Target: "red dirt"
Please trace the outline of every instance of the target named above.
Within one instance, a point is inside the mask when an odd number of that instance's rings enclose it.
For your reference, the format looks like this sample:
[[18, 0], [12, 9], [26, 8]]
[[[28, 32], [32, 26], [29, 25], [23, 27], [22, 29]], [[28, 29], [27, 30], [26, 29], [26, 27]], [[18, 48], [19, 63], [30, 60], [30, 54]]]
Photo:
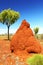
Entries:
[[[17, 61], [18, 63], [18, 65], [27, 65], [25, 61], [26, 61], [27, 57], [29, 57], [33, 55], [35, 53], [32, 54], [31, 52], [30, 54], [25, 51], [22, 51], [18, 50], [17, 52], [13, 53], [11, 53], [10, 48], [10, 41], [2, 40], [0, 40], [0, 65], [17, 65]], [[43, 45], [41, 45], [42, 49], [41, 52], [43, 55]]]
[[18, 62], [18, 65], [27, 65], [25, 62], [25, 58], [26, 58], [28, 54], [27, 55], [25, 51], [22, 55], [21, 53], [23, 52], [19, 52], [19, 51], [14, 54], [15, 53], [11, 53], [10, 48], [10, 41], [2, 40], [0, 40], [0, 65], [17, 65]]
[[30, 27], [30, 24], [26, 22], [28, 21], [24, 20], [23, 20], [21, 25], [17, 31], [14, 35], [12, 39], [11, 40], [11, 45], [10, 43], [11, 48], [10, 46], [12, 52], [13, 49], [14, 53], [18, 51], [18, 50], [23, 51], [23, 50], [27, 52], [28, 54], [29, 52], [40, 53], [41, 51], [41, 49], [40, 42], [35, 38], [33, 33]]

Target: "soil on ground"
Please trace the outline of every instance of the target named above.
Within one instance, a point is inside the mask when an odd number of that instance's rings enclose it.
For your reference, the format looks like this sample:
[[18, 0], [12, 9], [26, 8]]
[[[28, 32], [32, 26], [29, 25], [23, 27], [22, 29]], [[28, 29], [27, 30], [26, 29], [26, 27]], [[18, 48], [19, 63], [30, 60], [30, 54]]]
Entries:
[[[11, 53], [10, 48], [10, 41], [6, 40], [0, 40], [0, 65], [27, 65], [25, 61], [26, 61], [26, 59], [34, 54], [35, 53], [29, 53], [31, 54], [27, 53], [25, 52], [27, 51], [18, 51], [15, 53]], [[42, 50], [41, 52], [43, 55], [43, 45], [40, 46], [42, 46]]]

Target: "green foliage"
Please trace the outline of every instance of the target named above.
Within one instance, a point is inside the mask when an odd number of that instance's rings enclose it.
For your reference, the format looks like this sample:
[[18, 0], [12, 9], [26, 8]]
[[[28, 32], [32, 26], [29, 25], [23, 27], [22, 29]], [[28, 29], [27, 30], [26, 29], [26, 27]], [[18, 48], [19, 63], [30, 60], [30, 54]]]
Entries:
[[35, 54], [37, 55], [34, 55], [26, 60], [26, 62], [30, 65], [43, 65], [43, 55], [39, 54]]
[[35, 29], [34, 27], [34, 31], [35, 35], [38, 33], [39, 29], [37, 26]]
[[15, 22], [16, 22], [16, 19], [17, 21], [20, 16], [19, 12], [13, 11], [15, 10], [7, 9], [5, 10], [3, 10], [0, 14], [0, 18], [2, 23], [4, 23], [8, 26], [9, 26]]
[[16, 22], [20, 16], [19, 12], [13, 11], [15, 10], [7, 9], [5, 11], [4, 9], [1, 13], [0, 11], [0, 22], [7, 25], [8, 29], [8, 41], [9, 39], [9, 28], [12, 24]]
[[0, 12], [0, 24], [2, 20], [1, 14]]

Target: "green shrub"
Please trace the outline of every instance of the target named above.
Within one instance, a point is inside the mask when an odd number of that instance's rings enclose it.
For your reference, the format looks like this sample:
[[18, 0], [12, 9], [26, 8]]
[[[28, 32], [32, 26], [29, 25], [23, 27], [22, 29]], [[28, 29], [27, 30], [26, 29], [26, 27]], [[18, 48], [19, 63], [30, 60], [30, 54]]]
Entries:
[[36, 54], [26, 60], [26, 62], [30, 65], [43, 65], [43, 55], [39, 54]]

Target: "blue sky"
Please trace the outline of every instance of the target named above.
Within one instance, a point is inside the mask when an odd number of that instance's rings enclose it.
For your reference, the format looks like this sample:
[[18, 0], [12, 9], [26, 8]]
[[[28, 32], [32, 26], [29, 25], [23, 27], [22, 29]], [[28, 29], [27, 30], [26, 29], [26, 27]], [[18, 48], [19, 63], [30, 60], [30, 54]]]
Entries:
[[[12, 25], [11, 25], [10, 29], [10, 33], [15, 33], [15, 32], [19, 27], [22, 21], [22, 20], [26, 19], [28, 23], [29, 21], [30, 24], [32, 29], [35, 27], [39, 27], [39, 33], [43, 33], [43, 0], [0, 0], [0, 13], [3, 9], [7, 9], [10, 8], [16, 11], [20, 12], [20, 17], [16, 23]], [[7, 26], [0, 23], [0, 34], [8, 33], [7, 32]]]

